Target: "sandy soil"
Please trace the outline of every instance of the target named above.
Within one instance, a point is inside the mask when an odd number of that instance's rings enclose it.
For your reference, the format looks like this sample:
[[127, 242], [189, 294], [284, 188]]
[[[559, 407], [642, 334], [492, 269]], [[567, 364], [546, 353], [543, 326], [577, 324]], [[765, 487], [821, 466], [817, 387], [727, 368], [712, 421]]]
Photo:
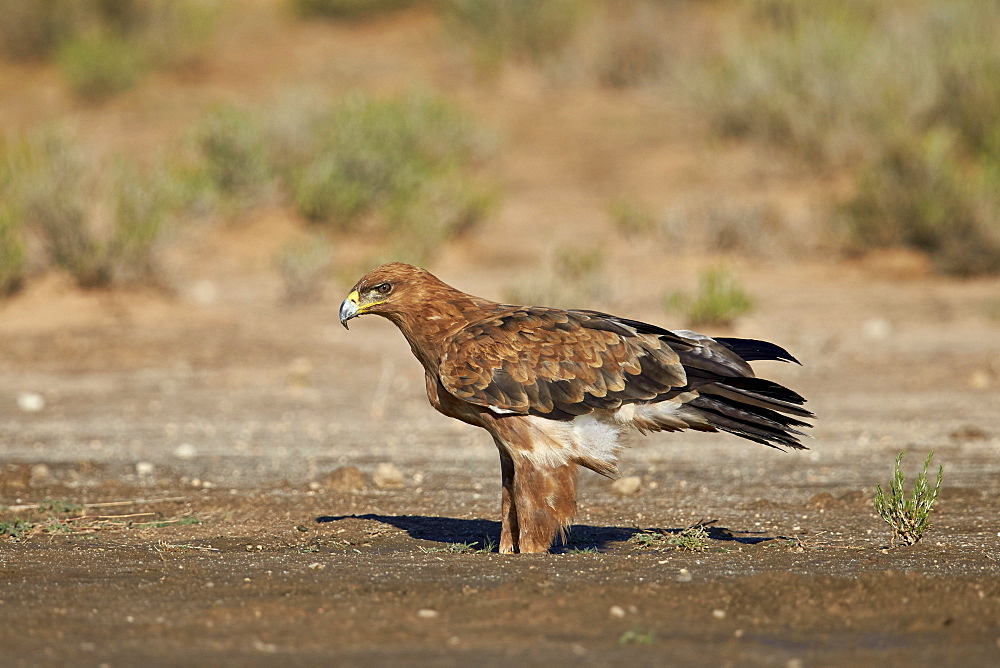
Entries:
[[[583, 475], [578, 520], [568, 545], [550, 555], [501, 556], [488, 548], [498, 539], [499, 478], [496, 452], [486, 434], [436, 415], [426, 402], [420, 367], [390, 324], [365, 318], [346, 333], [335, 318], [345, 284], [331, 284], [320, 305], [283, 307], [271, 254], [302, 227], [285, 210], [263, 211], [226, 226], [185, 230], [170, 251], [175, 292], [80, 293], [61, 276], [47, 276], [0, 307], [0, 508], [0, 522], [29, 521], [36, 527], [19, 538], [0, 538], [0, 665], [512, 664], [763, 665], [994, 665], [1000, 660], [1000, 328], [994, 317], [1000, 280], [955, 281], [928, 275], [919, 259], [892, 253], [853, 263], [826, 256], [809, 212], [835, 196], [837, 185], [761, 148], [706, 142], [701, 121], [681, 109], [649, 102], [648, 92], [618, 93], [582, 88], [551, 89], [515, 69], [486, 87], [460, 68], [457, 54], [428, 55], [440, 27], [420, 11], [364, 28], [289, 24], [271, 33], [250, 19], [199, 71], [164, 80], [99, 109], [70, 110], [54, 76], [33, 66], [0, 71], [0, 81], [20, 81], [24, 101], [44, 100], [94, 127], [97, 141], [144, 150], [177, 133], [213, 95], [262, 101], [291, 80], [338, 90], [369, 83], [376, 90], [402, 90], [412, 83], [446, 87], [504, 139], [492, 168], [504, 186], [504, 204], [492, 224], [447, 249], [433, 269], [455, 286], [498, 300], [524, 277], [543, 275], [555, 249], [603, 247], [607, 290], [583, 304], [673, 327], [683, 324], [659, 306], [663, 292], [693, 286], [700, 269], [721, 260], [663, 242], [625, 239], [607, 221], [607, 198], [633, 192], [655, 207], [686, 206], [695, 220], [709, 201], [768, 207], [800, 241], [728, 258], [758, 305], [727, 334], [770, 339], [788, 347], [804, 365], [758, 364], [758, 371], [803, 392], [818, 417], [807, 452], [783, 453], [723, 435], [679, 434], [631, 439], [620, 469], [642, 481], [637, 495], [622, 497], [599, 475]], [[887, 484], [895, 455], [902, 450], [908, 479], [931, 449], [946, 471], [931, 530], [917, 546], [888, 549], [890, 534], [870, 505], [876, 484]], [[665, 538], [701, 520], [713, 521], [704, 552], [672, 550]], [[0, 100], [0, 117], [15, 125], [30, 121], [22, 106]], [[385, 462], [401, 472], [398, 486], [374, 476]], [[250, 35], [253, 54], [233, 53]]]

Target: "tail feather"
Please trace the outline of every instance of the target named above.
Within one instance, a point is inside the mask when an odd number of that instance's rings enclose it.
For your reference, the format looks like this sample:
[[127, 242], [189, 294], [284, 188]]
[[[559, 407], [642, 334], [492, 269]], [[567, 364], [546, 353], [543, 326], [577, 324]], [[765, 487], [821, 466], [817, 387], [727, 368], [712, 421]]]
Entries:
[[806, 435], [797, 428], [810, 428], [811, 424], [789, 416], [787, 412], [809, 418], [812, 414], [796, 407], [790, 407], [774, 402], [764, 402], [753, 396], [741, 396], [734, 392], [727, 392], [720, 387], [703, 388], [699, 395], [686, 404], [684, 408], [696, 410], [707, 423], [716, 428], [759, 443], [778, 448], [806, 449], [798, 437]]
[[714, 337], [715, 341], [727, 347], [744, 360], [748, 362], [762, 360], [770, 360], [791, 362], [797, 364], [801, 363], [785, 349], [775, 344], [761, 340], [723, 337]]

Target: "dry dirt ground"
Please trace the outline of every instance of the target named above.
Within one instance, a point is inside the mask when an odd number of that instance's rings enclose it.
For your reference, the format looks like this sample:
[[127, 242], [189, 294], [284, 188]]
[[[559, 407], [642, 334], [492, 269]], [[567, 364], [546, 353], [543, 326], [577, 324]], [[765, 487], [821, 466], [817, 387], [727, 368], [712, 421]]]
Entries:
[[[600, 476], [583, 474], [578, 520], [567, 547], [547, 555], [502, 556], [488, 549], [497, 540], [500, 485], [496, 453], [487, 435], [433, 413], [424, 396], [420, 367], [389, 323], [363, 318], [346, 333], [335, 318], [345, 284], [331, 285], [322, 304], [292, 308], [280, 305], [271, 254], [301, 227], [286, 211], [263, 211], [230, 225], [184, 230], [173, 242], [168, 262], [176, 292], [81, 293], [57, 275], [31, 281], [27, 292], [0, 305], [0, 522], [28, 521], [35, 527], [16, 538], [0, 538], [0, 665], [620, 664], [657, 665], [998, 665], [1000, 655], [1000, 324], [996, 318], [1000, 280], [957, 281], [933, 277], [909, 256], [885, 255], [854, 264], [794, 248], [728, 259], [758, 304], [728, 335], [762, 337], [789, 347], [804, 366], [758, 363], [758, 372], [800, 390], [819, 417], [806, 452], [782, 453], [725, 435], [679, 434], [630, 439], [621, 473], [642, 479], [637, 495], [622, 497]], [[432, 58], [434, 27], [419, 13], [364, 27], [250, 25], [190, 80], [167, 77], [98, 109], [73, 109], [52, 72], [34, 66], [0, 69], [0, 82], [17, 86], [21, 104], [0, 100], [4, 127], [25, 126], [35, 107], [72, 113], [96, 140], [146, 151], [191, 122], [212, 95], [252, 102], [270, 98], [279, 82], [394, 91], [405, 81], [447, 89], [503, 138], [495, 166], [505, 194], [494, 222], [446, 250], [433, 268], [449, 283], [496, 300], [519, 280], [546, 273], [546, 258], [568, 245], [604, 248], [607, 291], [582, 304], [676, 328], [682, 324], [659, 305], [663, 292], [691, 286], [709, 260], [653, 240], [626, 240], [607, 222], [607, 198], [633, 192], [657, 209], [677, 201], [766, 203], [793, 232], [837, 186], [761, 148], [707, 143], [700, 120], [636, 94], [541, 86], [517, 70], [486, 88], [455, 73], [452, 61]], [[889, 532], [870, 506], [876, 483], [887, 484], [896, 454], [904, 450], [908, 482], [931, 449], [946, 472], [931, 531], [918, 546], [888, 549]], [[705, 552], [670, 550], [669, 536], [701, 520], [712, 521]], [[383, 462], [399, 469], [398, 485], [374, 476]]]
[[[756, 280], [783, 286], [792, 315], [769, 327], [800, 356], [805, 366], [758, 365], [806, 394], [819, 419], [807, 452], [782, 453], [722, 435], [682, 434], [633, 439], [621, 470], [643, 481], [638, 495], [621, 498], [603, 478], [585, 475], [580, 513], [568, 547], [550, 555], [505, 556], [477, 550], [497, 541], [499, 489], [496, 455], [487, 435], [436, 415], [426, 404], [418, 365], [388, 322], [363, 320], [347, 333], [335, 322], [336, 298], [316, 307], [202, 311], [134, 295], [61, 295], [67, 312], [89, 300], [119, 320], [51, 331], [7, 326], [0, 336], [2, 459], [0, 466], [1, 521], [31, 520], [37, 527], [19, 539], [0, 539], [0, 633], [5, 665], [362, 663], [467, 664], [471, 662], [841, 665], [859, 662], [988, 665], [1000, 658], [1000, 479], [996, 325], [975, 317], [973, 308], [996, 284], [843, 282], [834, 289], [763, 272]], [[908, 478], [930, 448], [946, 471], [932, 530], [918, 546], [887, 549], [889, 533], [870, 507], [873, 487], [888, 480], [894, 455], [905, 448]], [[672, 551], [663, 539], [644, 545], [635, 536], [651, 530], [678, 531], [700, 520], [714, 520], [706, 552]], [[890, 287], [898, 314], [877, 327], [865, 318], [866, 306], [844, 311], [837, 299], [878, 304], [878, 293]], [[402, 486], [377, 486], [372, 476], [383, 461], [399, 468]], [[35, 413], [17, 407], [20, 392], [39, 392], [46, 406]], [[360, 468], [362, 489], [349, 477], [329, 475], [343, 465]], [[46, 500], [90, 506], [36, 510], [27, 507]], [[946, 304], [951, 313], [932, 323], [921, 312]]]

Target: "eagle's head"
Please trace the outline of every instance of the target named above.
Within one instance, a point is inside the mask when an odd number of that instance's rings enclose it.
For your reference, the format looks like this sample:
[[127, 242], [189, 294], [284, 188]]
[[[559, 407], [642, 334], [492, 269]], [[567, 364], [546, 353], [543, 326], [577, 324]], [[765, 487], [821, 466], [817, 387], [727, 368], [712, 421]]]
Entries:
[[392, 319], [396, 315], [419, 306], [426, 298], [425, 292], [428, 286], [440, 282], [424, 269], [403, 263], [395, 262], [382, 265], [372, 270], [357, 282], [348, 296], [342, 303], [340, 310], [340, 321], [347, 329], [347, 321], [358, 316], [371, 313]]

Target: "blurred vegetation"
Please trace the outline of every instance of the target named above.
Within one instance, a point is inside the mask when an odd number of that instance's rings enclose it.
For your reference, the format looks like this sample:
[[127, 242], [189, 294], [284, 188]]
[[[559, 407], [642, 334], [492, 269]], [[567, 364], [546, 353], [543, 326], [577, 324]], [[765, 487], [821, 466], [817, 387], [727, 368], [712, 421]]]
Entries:
[[77, 97], [87, 100], [99, 100], [131, 88], [137, 83], [145, 66], [139, 51], [126, 41], [113, 35], [96, 34], [67, 39], [58, 50], [57, 59], [71, 89]]
[[518, 60], [537, 65], [562, 53], [569, 44], [594, 5], [584, 0], [507, 0], [492, 2], [477, 0], [442, 0], [440, 6], [445, 20], [457, 36], [472, 48], [477, 65], [484, 71], [495, 70], [506, 59]]
[[369, 18], [376, 15], [414, 5], [417, 0], [290, 0], [289, 4], [293, 12], [298, 16], [305, 19], [321, 18], [355, 20]]
[[751, 311], [753, 307], [753, 300], [740, 286], [736, 277], [726, 269], [714, 268], [701, 273], [698, 290], [694, 295], [678, 292], [668, 295], [664, 299], [664, 308], [668, 311], [683, 313], [687, 326], [694, 327], [712, 326], [723, 327], [731, 326], [737, 318]]
[[561, 245], [555, 248], [552, 254], [549, 269], [541, 275], [536, 275], [506, 288], [504, 298], [510, 304], [540, 305], [564, 308], [579, 308], [590, 307], [609, 298], [610, 289], [605, 270], [607, 259], [605, 251], [601, 246], [590, 247]]
[[293, 241], [284, 245], [275, 256], [275, 264], [283, 280], [285, 302], [291, 304], [311, 303], [318, 301], [322, 296], [324, 282], [329, 276], [333, 263], [333, 246], [323, 235], [314, 234], [307, 238]]
[[16, 166], [12, 164], [11, 155], [7, 145], [0, 136], [0, 297], [10, 296], [22, 286], [26, 269], [26, 253], [25, 240], [20, 224], [20, 215], [17, 209], [13, 191], [14, 175]]
[[486, 217], [495, 199], [495, 190], [480, 183], [473, 175], [486, 150], [487, 142], [457, 111], [436, 99], [414, 95], [385, 101], [354, 94], [295, 125], [296, 137], [275, 136], [278, 167], [292, 204], [303, 217], [317, 225], [338, 231], [364, 231], [390, 235], [411, 260], [428, 259], [444, 241], [469, 231]]
[[251, 112], [228, 105], [222, 105], [211, 110], [203, 117], [196, 130], [196, 144], [203, 161], [202, 165], [207, 185], [223, 197], [241, 201], [244, 206], [261, 201], [268, 190], [273, 177], [273, 165], [262, 122]]
[[0, 297], [6, 297], [12, 295], [22, 286], [26, 265], [26, 251], [24, 239], [16, 212], [8, 204], [4, 203], [0, 207]]
[[17, 60], [45, 60], [54, 57], [74, 94], [84, 100], [97, 101], [135, 86], [150, 68], [183, 64], [195, 55], [199, 46], [213, 31], [217, 14], [217, 2], [190, 0], [13, 0], [4, 3], [0, 15], [0, 55]]
[[647, 236], [656, 231], [657, 225], [656, 216], [647, 205], [639, 201], [624, 197], [619, 197], [612, 200], [608, 205], [608, 209], [612, 222], [616, 229], [629, 237], [640, 237]]
[[768, 0], [743, 6], [750, 14], [724, 52], [689, 80], [720, 133], [756, 137], [794, 149], [819, 167], [849, 170], [857, 178], [857, 195], [843, 208], [848, 247], [860, 250], [877, 246], [904, 245], [926, 252], [940, 270], [958, 275], [1000, 271], [1000, 152], [1000, 8], [997, 3], [966, 0], [943, 3], [920, 0], [904, 3], [804, 3], [791, 0]]
[[70, 134], [64, 131], [48, 130], [31, 136], [6, 149], [5, 162], [11, 166], [11, 179], [5, 191], [4, 215], [0, 221], [4, 266], [24, 268], [26, 260], [24, 237], [29, 234], [38, 239], [46, 255], [35, 262], [40, 266], [50, 264], [66, 271], [84, 288], [104, 287], [113, 284], [158, 283], [158, 273], [155, 251], [166, 213], [166, 203], [153, 177], [143, 177], [135, 165], [121, 161], [110, 168], [93, 160]]

